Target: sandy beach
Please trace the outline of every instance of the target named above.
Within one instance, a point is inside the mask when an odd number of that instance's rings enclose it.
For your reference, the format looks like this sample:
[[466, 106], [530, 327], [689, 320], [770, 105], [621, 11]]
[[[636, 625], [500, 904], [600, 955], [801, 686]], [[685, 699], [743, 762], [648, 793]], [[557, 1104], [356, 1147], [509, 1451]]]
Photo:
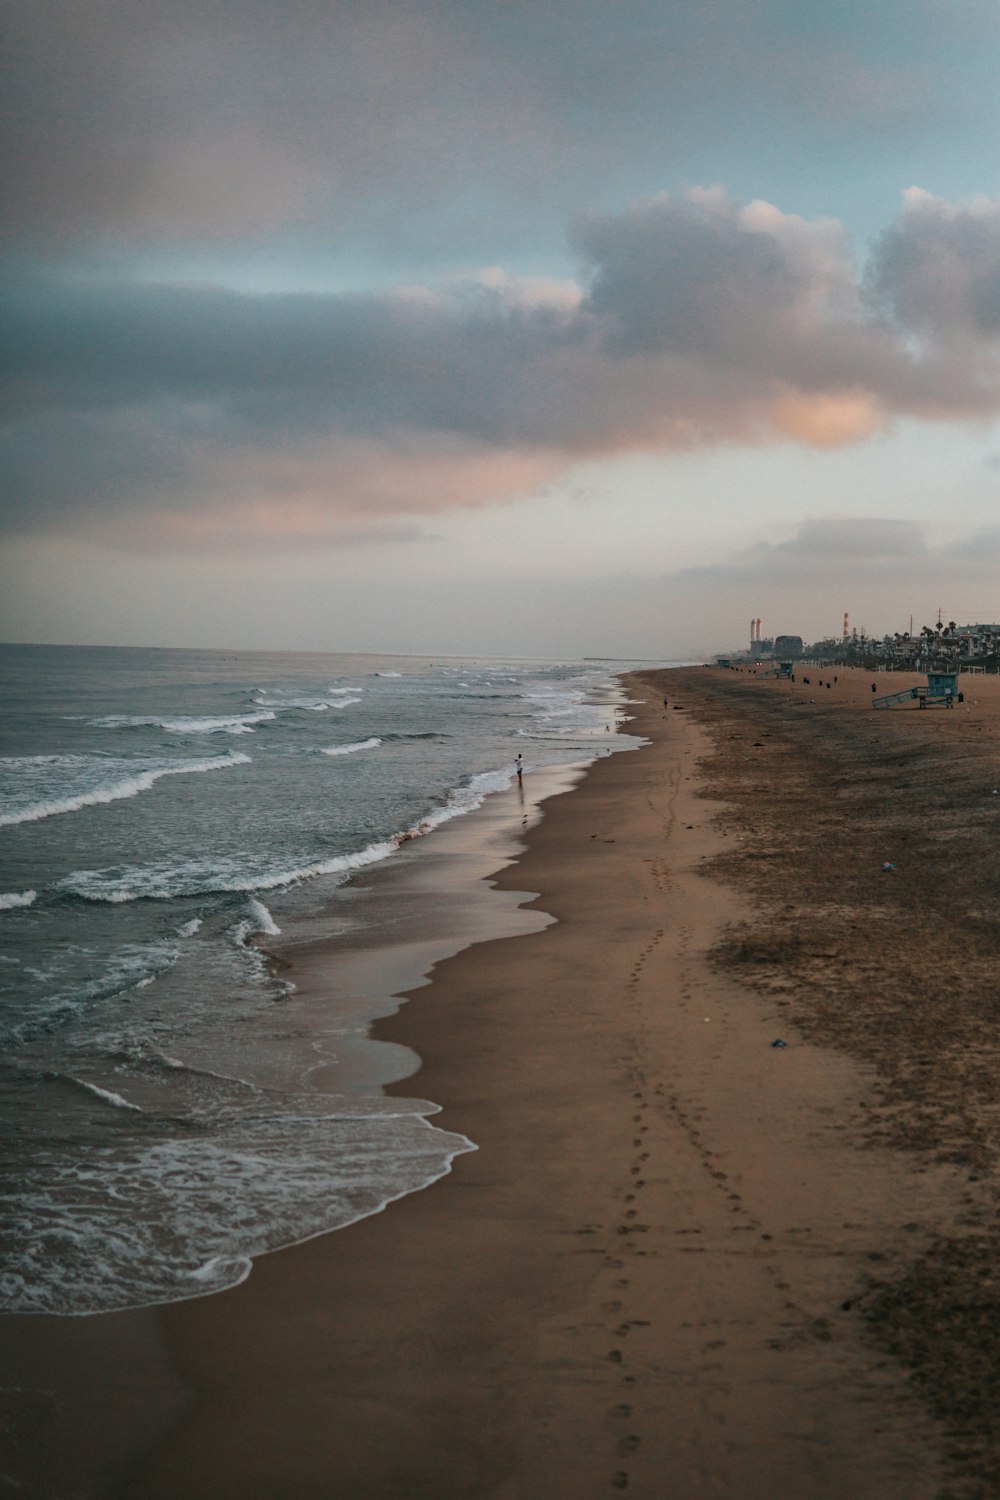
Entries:
[[[649, 1499], [966, 1500], [1000, 1493], [996, 1167], [1000, 1130], [996, 1069], [1000, 680], [964, 679], [965, 701], [954, 709], [871, 711], [871, 676], [814, 670], [809, 684], [688, 668], [628, 680], [644, 749], [599, 759], [575, 788], [549, 798], [521, 857], [494, 877], [501, 893], [556, 920], [472, 944], [445, 959], [378, 1035], [420, 1054], [421, 1072], [394, 1087], [441, 1103], [440, 1124], [478, 1144], [436, 1185], [342, 1231], [260, 1259], [246, 1283], [226, 1293], [153, 1311], [88, 1319], [6, 1319], [2, 1329], [20, 1486], [6, 1491], [42, 1500], [588, 1500], [621, 1492]], [[917, 680], [880, 676], [879, 692]]]

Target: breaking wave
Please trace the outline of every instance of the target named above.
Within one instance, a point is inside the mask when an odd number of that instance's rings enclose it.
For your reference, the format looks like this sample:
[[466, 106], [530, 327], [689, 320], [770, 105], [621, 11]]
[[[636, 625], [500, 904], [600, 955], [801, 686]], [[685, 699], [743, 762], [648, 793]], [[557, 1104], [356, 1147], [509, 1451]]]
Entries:
[[[0, 826], [14, 825], [78, 811], [89, 806], [103, 804], [136, 796], [149, 789], [162, 777], [210, 772], [250, 763], [250, 757], [238, 751], [228, 751], [225, 755], [199, 760], [155, 763], [114, 780], [99, 780], [68, 795], [52, 796], [36, 801], [23, 801], [21, 807], [9, 805], [0, 815]], [[4, 762], [4, 769], [10, 772], [39, 770], [50, 771], [61, 780], [93, 782], [95, 777], [104, 777], [110, 768], [120, 772], [129, 762], [114, 762], [82, 756], [25, 757]], [[21, 788], [21, 797], [31, 797], [31, 781], [39, 778], [27, 776], [28, 785]]]
[[371, 737], [365, 740], [341, 745], [322, 748], [321, 753], [330, 756], [341, 756], [376, 748], [382, 744], [382, 739], [375, 737]]
[[180, 734], [203, 734], [220, 733], [241, 734], [254, 732], [254, 725], [276, 719], [276, 713], [270, 709], [259, 709], [251, 713], [216, 716], [194, 715], [164, 716], [145, 716], [113, 715], [90, 719], [91, 725], [104, 728], [154, 727]]
[[0, 911], [28, 907], [32, 905], [36, 899], [37, 893], [33, 889], [21, 892], [0, 893]]

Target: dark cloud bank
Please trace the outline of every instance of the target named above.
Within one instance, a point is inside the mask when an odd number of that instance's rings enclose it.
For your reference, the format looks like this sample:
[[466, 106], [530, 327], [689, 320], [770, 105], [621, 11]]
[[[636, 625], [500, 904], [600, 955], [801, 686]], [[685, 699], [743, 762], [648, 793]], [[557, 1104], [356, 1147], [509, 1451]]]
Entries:
[[913, 189], [859, 274], [840, 224], [791, 216], [764, 202], [740, 206], [718, 190], [699, 190], [584, 219], [573, 232], [581, 270], [579, 283], [521, 281], [493, 272], [455, 283], [375, 295], [242, 295], [214, 288], [73, 279], [19, 268], [8, 275], [0, 309], [7, 419], [3, 430], [4, 524], [9, 531], [83, 530], [200, 545], [233, 520], [268, 537], [314, 539], [457, 505], [488, 503], [531, 489], [579, 457], [727, 442], [794, 441], [822, 446], [862, 440], [903, 415], [938, 421], [990, 417], [1000, 409], [1000, 200], [984, 200], [956, 207]]

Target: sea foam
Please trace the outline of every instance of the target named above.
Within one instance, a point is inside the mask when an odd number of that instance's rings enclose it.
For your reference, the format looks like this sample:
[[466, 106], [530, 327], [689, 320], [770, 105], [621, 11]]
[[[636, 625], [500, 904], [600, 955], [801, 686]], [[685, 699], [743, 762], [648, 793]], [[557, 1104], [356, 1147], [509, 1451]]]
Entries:
[[0, 911], [28, 907], [34, 903], [38, 894], [34, 889], [21, 892], [0, 893]]

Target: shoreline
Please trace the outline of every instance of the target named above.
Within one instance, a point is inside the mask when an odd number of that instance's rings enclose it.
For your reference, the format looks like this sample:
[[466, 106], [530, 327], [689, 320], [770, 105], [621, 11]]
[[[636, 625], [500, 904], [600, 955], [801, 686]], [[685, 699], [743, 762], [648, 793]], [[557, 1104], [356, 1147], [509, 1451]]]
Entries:
[[[300, 925], [307, 935], [298, 942], [287, 928], [276, 943], [269, 936], [257, 945], [269, 967], [294, 980], [296, 1004], [326, 1003], [336, 990], [341, 1005], [352, 996], [359, 1030], [350, 1040], [351, 1061], [338, 1060], [338, 1078], [364, 1094], [399, 1095], [420, 1101], [423, 1093], [408, 1082], [420, 1075], [421, 1061], [414, 1048], [378, 1037], [377, 1031], [429, 983], [432, 968], [469, 945], [544, 927], [553, 919], [525, 908], [533, 892], [499, 890], [494, 877], [523, 854], [525, 834], [540, 821], [544, 802], [574, 789], [593, 761], [578, 759], [531, 769], [523, 784], [488, 794], [479, 806], [402, 841], [391, 857], [355, 873], [345, 887], [353, 900], [391, 908], [390, 924], [376, 919], [317, 940], [314, 922]], [[456, 1156], [452, 1153], [439, 1176], [408, 1188], [355, 1218], [254, 1256], [251, 1268], [228, 1288], [147, 1305], [81, 1314], [0, 1313], [4, 1333], [0, 1341], [0, 1422], [10, 1449], [0, 1467], [0, 1491], [54, 1499], [114, 1495], [135, 1461], [192, 1403], [192, 1390], [174, 1367], [161, 1320], [170, 1308], [209, 1301], [241, 1287], [264, 1259], [337, 1234], [434, 1185], [449, 1174]], [[608, 706], [621, 735], [629, 736], [621, 700]], [[440, 1105], [427, 1100], [427, 1123], [434, 1129]], [[596, 755], [633, 752], [632, 744], [613, 751], [602, 746]]]
[[[918, 1136], [900, 1149], [906, 1102], [885, 1093], [888, 1059], [849, 1031], [864, 1018], [813, 998], [817, 946], [835, 968], [843, 913], [887, 901], [874, 826], [852, 823], [851, 784], [816, 781], [838, 754], [870, 772], [930, 747], [954, 759], [977, 722], [941, 713], [879, 723], [862, 697], [867, 678], [811, 704], [798, 686], [678, 669], [631, 676], [649, 699], [630, 727], [652, 743], [596, 761], [573, 791], [551, 799], [519, 858], [493, 878], [500, 891], [541, 891], [527, 906], [556, 918], [535, 932], [477, 943], [441, 962], [377, 1034], [420, 1053], [419, 1092], [443, 1104], [437, 1122], [478, 1142], [442, 1180], [347, 1228], [259, 1259], [248, 1281], [225, 1293], [156, 1310], [155, 1324], [171, 1353], [132, 1395], [137, 1413], [173, 1391], [174, 1404], [127, 1480], [103, 1489], [36, 1493], [217, 1500], [391, 1500], [584, 1500], [617, 1492], [759, 1500], [784, 1492], [812, 1500], [932, 1500], [954, 1476], [985, 1474], [987, 1409], [966, 1421], [962, 1464], [944, 1401], [912, 1377], [890, 1294], [988, 1201], [992, 1185], [984, 1124], [971, 1187], [967, 1165]], [[832, 913], [823, 881], [864, 855], [864, 877]], [[943, 1311], [925, 1306], [924, 1329], [941, 1334]], [[762, 765], [765, 734], [781, 752]]]

